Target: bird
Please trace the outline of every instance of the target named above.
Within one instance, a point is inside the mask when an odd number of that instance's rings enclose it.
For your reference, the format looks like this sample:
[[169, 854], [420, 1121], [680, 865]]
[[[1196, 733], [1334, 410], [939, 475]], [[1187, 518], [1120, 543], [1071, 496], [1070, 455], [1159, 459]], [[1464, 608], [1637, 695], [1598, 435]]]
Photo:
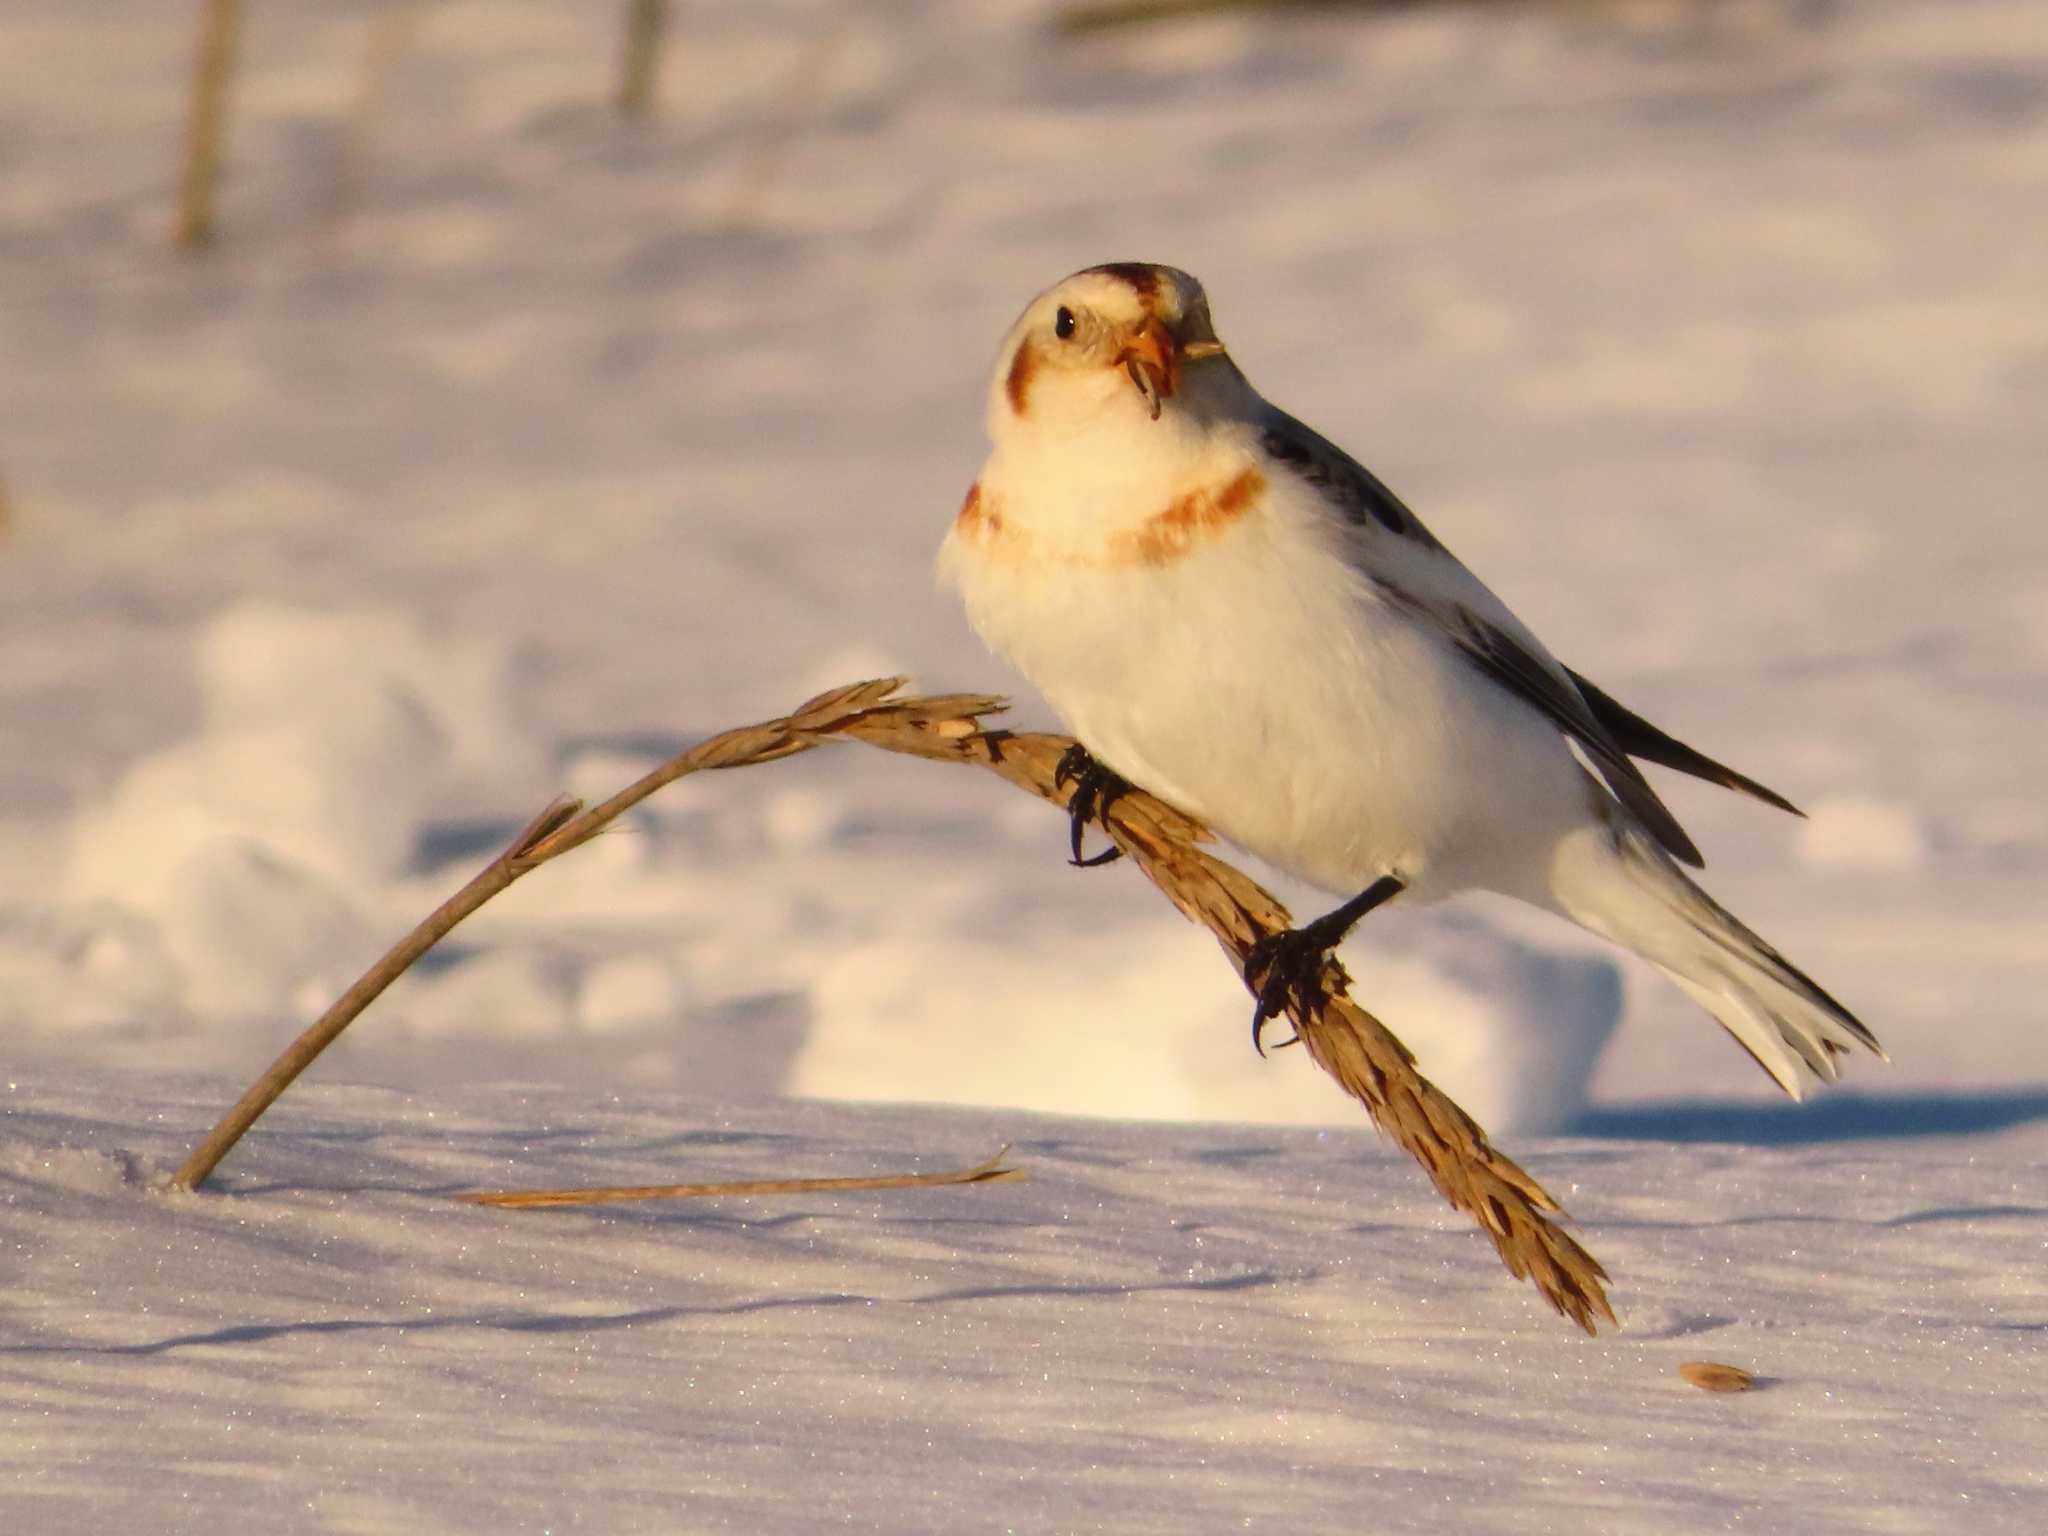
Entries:
[[1324, 916], [1259, 940], [1244, 965], [1258, 1050], [1267, 1021], [1312, 998], [1327, 955], [1370, 910], [1489, 890], [1545, 910], [1641, 956], [1704, 1007], [1790, 1097], [1801, 1098], [1808, 1077], [1832, 1082], [1851, 1047], [1885, 1054], [1865, 1024], [1689, 878], [1703, 856], [1637, 765], [1639, 760], [1703, 779], [1797, 815], [1787, 798], [1667, 734], [1559, 660], [1369, 469], [1258, 393], [1217, 335], [1202, 284], [1170, 265], [1117, 261], [1074, 273], [1032, 300], [1004, 338], [987, 396], [988, 457], [942, 541], [937, 565], [982, 640], [1031, 680], [1076, 740], [1059, 769], [1071, 795], [1073, 862], [1081, 858], [1083, 823], [1134, 784], [1272, 865], [1345, 900]]

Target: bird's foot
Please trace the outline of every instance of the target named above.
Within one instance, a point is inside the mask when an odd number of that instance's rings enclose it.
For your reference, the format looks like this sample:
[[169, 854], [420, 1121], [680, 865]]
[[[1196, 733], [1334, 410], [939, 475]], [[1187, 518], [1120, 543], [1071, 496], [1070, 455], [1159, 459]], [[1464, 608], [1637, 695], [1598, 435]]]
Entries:
[[1084, 858], [1082, 854], [1083, 835], [1089, 820], [1102, 821], [1106, 830], [1106, 814], [1115, 801], [1131, 789], [1130, 783], [1098, 761], [1077, 741], [1064, 753], [1055, 769], [1054, 780], [1056, 789], [1072, 782], [1076, 786], [1069, 802], [1072, 863], [1077, 867], [1097, 867], [1121, 858], [1122, 850], [1113, 844], [1103, 853]]
[[[1285, 1014], [1291, 1004], [1305, 1012], [1314, 1007], [1323, 994], [1322, 974], [1326, 957], [1343, 936], [1341, 929], [1333, 933], [1323, 928], [1327, 918], [1300, 927], [1265, 936], [1254, 945], [1246, 965], [1246, 976], [1255, 982], [1257, 999], [1252, 1022], [1252, 1040], [1258, 1055], [1265, 1056], [1262, 1033], [1268, 1022]], [[1281, 1047], [1298, 1043], [1299, 1035], [1281, 1043]]]
[[[1386, 875], [1344, 905], [1303, 926], [1268, 935], [1255, 942], [1243, 971], [1257, 998], [1252, 1025], [1254, 1049], [1263, 1057], [1262, 1033], [1267, 1021], [1287, 1012], [1290, 1006], [1305, 1014], [1317, 1006], [1327, 994], [1322, 980], [1327, 957], [1363, 915], [1404, 889], [1404, 881]], [[1299, 1034], [1282, 1045], [1297, 1043]]]

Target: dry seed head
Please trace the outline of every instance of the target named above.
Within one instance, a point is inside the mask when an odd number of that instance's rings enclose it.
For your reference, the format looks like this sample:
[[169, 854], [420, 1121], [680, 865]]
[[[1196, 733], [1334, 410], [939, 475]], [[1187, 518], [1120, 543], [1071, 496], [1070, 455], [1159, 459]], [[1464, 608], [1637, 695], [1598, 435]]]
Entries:
[[1681, 1363], [1677, 1368], [1678, 1374], [1689, 1383], [1704, 1391], [1725, 1393], [1748, 1391], [1754, 1386], [1754, 1378], [1751, 1373], [1733, 1365], [1717, 1362], [1695, 1360]]

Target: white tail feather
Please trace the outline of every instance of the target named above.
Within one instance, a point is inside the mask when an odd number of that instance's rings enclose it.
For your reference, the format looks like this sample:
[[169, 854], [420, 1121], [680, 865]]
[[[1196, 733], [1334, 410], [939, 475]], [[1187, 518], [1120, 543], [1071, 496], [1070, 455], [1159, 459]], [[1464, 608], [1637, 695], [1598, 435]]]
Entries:
[[1858, 1045], [1885, 1059], [1877, 1040], [1851, 1013], [1697, 886], [1668, 856], [1629, 826], [1611, 825], [1570, 840], [1553, 869], [1552, 901], [1567, 917], [1647, 958], [1706, 1009], [1793, 1099], [1803, 1098], [1802, 1068], [1825, 1082], [1839, 1078], [1838, 1056]]

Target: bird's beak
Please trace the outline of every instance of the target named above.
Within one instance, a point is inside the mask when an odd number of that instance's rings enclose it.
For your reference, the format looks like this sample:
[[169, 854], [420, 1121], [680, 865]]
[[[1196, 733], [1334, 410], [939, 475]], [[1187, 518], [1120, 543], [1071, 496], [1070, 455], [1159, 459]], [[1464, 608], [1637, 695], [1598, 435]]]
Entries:
[[1150, 409], [1151, 417], [1156, 421], [1161, 413], [1161, 400], [1172, 397], [1178, 385], [1177, 349], [1170, 332], [1155, 318], [1149, 318], [1134, 332], [1119, 356], [1119, 360]]
[[1211, 338], [1180, 344], [1157, 318], [1149, 318], [1128, 340], [1118, 358], [1148, 406], [1153, 420], [1160, 418], [1162, 401], [1173, 396], [1179, 387], [1182, 363], [1224, 353], [1224, 346]]

